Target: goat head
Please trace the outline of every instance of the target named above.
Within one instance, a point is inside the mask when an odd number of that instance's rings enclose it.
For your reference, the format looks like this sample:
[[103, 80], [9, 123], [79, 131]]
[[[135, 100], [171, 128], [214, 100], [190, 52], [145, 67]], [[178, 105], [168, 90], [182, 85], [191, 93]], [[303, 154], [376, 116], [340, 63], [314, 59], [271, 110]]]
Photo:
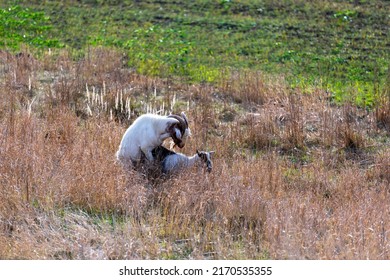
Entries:
[[[173, 118], [179, 121], [179, 122], [172, 125], [168, 130], [174, 142], [179, 148], [183, 148], [185, 145], [185, 138], [189, 135], [189, 131], [188, 120], [184, 112], [183, 113], [182, 111], [181, 116], [174, 114], [168, 116], [168, 118]], [[179, 133], [174, 129], [178, 129], [180, 133]]]

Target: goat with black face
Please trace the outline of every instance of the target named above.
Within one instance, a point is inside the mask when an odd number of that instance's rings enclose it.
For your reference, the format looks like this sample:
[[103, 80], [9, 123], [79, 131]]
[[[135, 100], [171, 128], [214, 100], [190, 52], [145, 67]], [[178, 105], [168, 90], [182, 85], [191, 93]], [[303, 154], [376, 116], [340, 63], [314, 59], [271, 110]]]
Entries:
[[162, 146], [154, 148], [152, 152], [155, 158], [155, 162], [161, 164], [161, 169], [163, 174], [171, 174], [178, 173], [186, 169], [190, 168], [194, 166], [205, 167], [208, 172], [211, 172], [213, 165], [211, 158], [211, 155], [215, 152], [213, 151], [208, 152], [202, 151], [198, 151], [192, 156], [187, 156], [181, 153], [177, 153], [166, 148]]
[[184, 148], [187, 139], [191, 134], [190, 130], [188, 126], [188, 121], [186, 116], [183, 111], [180, 116], [176, 115], [163, 116], [151, 114], [144, 114], [137, 118], [125, 133], [122, 139], [118, 150], [116, 154], [118, 160], [126, 165], [127, 162], [138, 163], [141, 159], [143, 153], [149, 162], [153, 162], [154, 159], [152, 153], [153, 149], [161, 145], [165, 139], [171, 137], [176, 145], [180, 148]]

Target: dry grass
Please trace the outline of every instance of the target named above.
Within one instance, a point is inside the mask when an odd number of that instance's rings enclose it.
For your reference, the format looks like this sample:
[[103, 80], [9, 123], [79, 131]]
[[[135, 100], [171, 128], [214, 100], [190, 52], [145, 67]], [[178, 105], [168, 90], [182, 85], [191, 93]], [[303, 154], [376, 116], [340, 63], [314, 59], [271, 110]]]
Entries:
[[[371, 113], [351, 105], [337, 106], [330, 103], [326, 93], [318, 90], [305, 94], [289, 89], [281, 79], [273, 80], [258, 73], [235, 73], [216, 87], [208, 85], [186, 85], [171, 79], [162, 80], [138, 75], [123, 66], [120, 55], [108, 49], [94, 49], [82, 61], [74, 62], [65, 54], [48, 54], [38, 60], [26, 54], [18, 57], [4, 52], [0, 53], [0, 80], [2, 89], [0, 103], [0, 259], [256, 259], [260, 258], [283, 259], [390, 259], [390, 194], [389, 101], [384, 93], [384, 101]], [[214, 171], [208, 175], [196, 170], [166, 181], [150, 181], [136, 172], [123, 170], [115, 161], [114, 155], [124, 131], [136, 116], [147, 111], [165, 113], [172, 111], [187, 110], [193, 135], [183, 152], [190, 155], [198, 148], [215, 150]]]

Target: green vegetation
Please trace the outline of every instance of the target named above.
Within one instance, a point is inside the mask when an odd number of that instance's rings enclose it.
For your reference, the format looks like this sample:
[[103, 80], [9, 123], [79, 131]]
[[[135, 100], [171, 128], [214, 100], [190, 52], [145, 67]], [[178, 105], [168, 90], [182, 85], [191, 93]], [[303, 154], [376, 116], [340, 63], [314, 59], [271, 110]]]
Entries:
[[48, 17], [42, 12], [37, 12], [33, 11], [28, 8], [23, 8], [19, 6], [13, 6], [9, 8], [0, 10], [0, 47], [5, 47], [13, 49], [17, 49], [22, 44], [27, 44], [36, 47], [62, 47], [63, 45], [59, 43], [59, 40], [55, 39], [49, 39], [48, 34], [51, 28]]
[[[0, 34], [3, 46], [14, 49], [23, 44], [41, 47], [60, 47], [65, 46], [74, 50], [84, 50], [90, 46], [101, 46], [114, 47], [126, 52], [129, 66], [136, 68], [139, 73], [160, 76], [181, 76], [193, 81], [217, 82], [232, 69], [249, 69], [284, 75], [292, 86], [308, 90], [314, 86], [324, 88], [332, 92], [335, 102], [353, 98], [362, 106], [371, 106], [379, 93], [383, 91], [389, 64], [389, 1], [307, 1], [295, 0], [273, 1], [226, 0], [210, 1], [203, 0], [191, 1], [104, 1], [84, 0], [73, 1], [3, 1], [2, 20], [7, 28]], [[28, 31], [25, 39], [23, 30]]]

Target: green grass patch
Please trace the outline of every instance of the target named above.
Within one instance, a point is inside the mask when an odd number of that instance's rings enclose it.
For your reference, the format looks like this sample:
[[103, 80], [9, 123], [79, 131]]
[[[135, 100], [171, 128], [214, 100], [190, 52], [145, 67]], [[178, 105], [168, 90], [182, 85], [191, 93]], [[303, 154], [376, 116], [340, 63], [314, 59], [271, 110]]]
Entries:
[[[358, 104], [372, 97], [360, 97], [364, 91], [375, 97], [374, 87], [381, 92], [384, 85], [389, 65], [389, 21], [388, 12], [390, 5], [388, 1], [304, 1], [296, 0], [272, 1], [267, 0], [259, 1], [240, 0], [232, 1], [208, 1], [204, 0], [190, 1], [101, 1], [86, 0], [82, 1], [46, 1], [44, 5], [37, 1], [5, 1], [2, 5], [2, 22], [10, 22], [0, 35], [4, 46], [14, 48], [24, 43], [37, 47], [65, 47], [82, 50], [91, 45], [117, 47], [127, 54], [129, 66], [144, 74], [167, 77], [172, 75], [184, 77], [193, 82], [216, 82], [227, 69], [250, 69], [285, 75], [293, 87], [304, 87], [319, 86], [330, 90], [340, 100], [352, 90], [357, 92]], [[12, 8], [15, 3], [19, 4], [16, 9]]]
[[50, 23], [50, 19], [42, 12], [34, 11], [29, 8], [24, 8], [20, 6], [10, 6], [12, 7], [0, 9], [0, 47], [15, 50], [19, 49], [21, 45], [29, 45], [35, 47], [62, 47], [62, 45], [58, 39], [51, 39], [49, 34], [52, 27]]

